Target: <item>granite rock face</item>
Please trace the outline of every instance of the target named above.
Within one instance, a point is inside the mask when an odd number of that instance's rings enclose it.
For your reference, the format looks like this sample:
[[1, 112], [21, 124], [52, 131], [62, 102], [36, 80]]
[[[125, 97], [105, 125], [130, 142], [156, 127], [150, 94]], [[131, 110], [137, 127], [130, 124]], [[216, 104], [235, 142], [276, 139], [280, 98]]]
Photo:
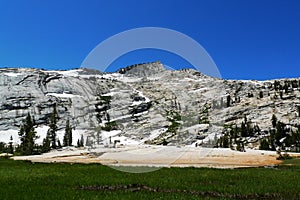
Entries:
[[[288, 79], [264, 81], [236, 80], [224, 80], [206, 76], [199, 72], [192, 69], [187, 69], [174, 71], [166, 70], [160, 62], [135, 65], [125, 68], [121, 68], [117, 73], [102, 73], [98, 71], [89, 69], [77, 69], [66, 71], [48, 71], [36, 69], [10, 68], [0, 69], [0, 130], [18, 130], [28, 112], [32, 115], [37, 126], [47, 125], [54, 106], [57, 107], [59, 118], [58, 125], [60, 129], [64, 128], [67, 119], [69, 119], [74, 129], [83, 129], [88, 131], [91, 145], [95, 143], [98, 132], [105, 131], [119, 130], [119, 135], [134, 140], [138, 143], [161, 144], [167, 140], [169, 144], [173, 145], [193, 143], [200, 139], [208, 143], [221, 133], [225, 125], [239, 123], [246, 117], [254, 125], [258, 125], [263, 130], [271, 126], [271, 117], [274, 113], [278, 119], [292, 126], [296, 127], [300, 120], [298, 107], [300, 106], [300, 79]], [[282, 88], [276, 88], [279, 82]]]

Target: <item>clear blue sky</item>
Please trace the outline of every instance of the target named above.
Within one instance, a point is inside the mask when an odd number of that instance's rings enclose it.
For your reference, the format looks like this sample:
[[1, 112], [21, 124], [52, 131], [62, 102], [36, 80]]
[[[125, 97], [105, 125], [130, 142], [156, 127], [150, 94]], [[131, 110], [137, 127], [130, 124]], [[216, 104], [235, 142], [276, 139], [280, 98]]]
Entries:
[[[0, 0], [0, 67], [16, 67], [69, 68], [78, 67], [87, 55], [97, 44], [111, 36], [125, 30], [134, 28], [151, 26], [169, 28], [183, 33], [191, 37], [201, 44], [211, 56], [218, 67], [223, 78], [244, 79], [265, 79], [287, 77], [300, 77], [300, 0], [188, 0], [182, 1], [168, 0], [53, 0]], [[121, 58], [115, 62], [115, 66], [121, 67], [135, 63], [160, 60], [166, 64], [175, 67], [189, 65], [185, 61], [163, 52], [149, 50], [142, 52], [136, 52], [137, 56], [133, 54]]]

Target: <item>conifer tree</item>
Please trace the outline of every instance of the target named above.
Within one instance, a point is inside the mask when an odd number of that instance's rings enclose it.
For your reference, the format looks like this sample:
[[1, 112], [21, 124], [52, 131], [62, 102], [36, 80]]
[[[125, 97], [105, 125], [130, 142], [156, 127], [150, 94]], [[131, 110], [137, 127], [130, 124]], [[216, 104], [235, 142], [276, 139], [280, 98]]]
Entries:
[[9, 145], [9, 153], [12, 154], [14, 153], [13, 144], [12, 146], [13, 142], [13, 138], [11, 135]]
[[298, 129], [295, 134], [296, 146], [296, 151], [298, 151], [299, 153], [300, 149], [300, 125], [298, 125]]
[[84, 145], [84, 139], [83, 135], [81, 135], [80, 144], [81, 147], [85, 146]]
[[66, 132], [66, 131], [65, 129], [65, 134], [63, 138], [63, 145], [64, 147], [68, 146], [69, 142], [68, 140], [68, 136]]
[[263, 98], [263, 91], [260, 91], [259, 93], [259, 97], [262, 98]]
[[280, 98], [283, 99], [283, 93], [284, 92], [280, 91]]
[[81, 134], [81, 138], [77, 140], [77, 147], [83, 147], [84, 145], [84, 136], [82, 135]]
[[72, 137], [73, 139], [72, 130], [72, 126], [71, 128], [70, 123], [68, 123], [68, 132], [67, 130], [68, 136], [68, 143], [69, 141], [68, 145], [71, 146], [72, 146], [73, 141]]
[[110, 116], [108, 112], [106, 112], [106, 117], [109, 124], [110, 121]]
[[29, 113], [28, 113], [26, 118], [24, 122], [21, 126], [19, 133], [20, 138], [21, 142], [20, 149], [21, 150], [21, 154], [28, 155], [32, 155], [34, 150], [35, 142], [35, 141], [37, 138], [32, 119]]
[[57, 142], [58, 144], [58, 148], [62, 148], [62, 146], [60, 140], [58, 138]]
[[7, 145], [3, 142], [0, 142], [0, 153], [5, 152], [6, 148], [5, 145]]
[[248, 135], [246, 126], [244, 122], [242, 122], [241, 129], [241, 136], [243, 137], [247, 137]]
[[58, 116], [57, 112], [56, 105], [54, 105], [53, 110], [52, 114], [51, 112], [50, 121], [49, 129], [48, 131], [50, 136], [51, 148], [56, 149], [57, 147], [56, 138], [57, 128], [58, 130], [57, 125]]
[[226, 102], [227, 107], [230, 107], [231, 103], [231, 98], [229, 94], [227, 97], [227, 104]]
[[271, 146], [271, 150], [274, 150], [272, 151], [276, 150], [275, 143], [275, 135], [276, 131], [275, 130], [271, 130], [269, 131], [270, 133], [270, 142], [269, 142]]
[[66, 123], [65, 134], [63, 140], [63, 146], [72, 146], [72, 136], [73, 138], [72, 133], [72, 128], [71, 128], [69, 119], [67, 119]]
[[51, 150], [50, 137], [50, 133], [48, 130], [47, 133], [46, 138], [44, 138], [42, 148], [42, 153], [45, 153], [50, 151]]
[[279, 121], [279, 123], [278, 121], [276, 125], [275, 140], [275, 144], [279, 146], [281, 146], [280, 138], [281, 140], [285, 135], [285, 124]]
[[269, 143], [266, 139], [262, 139], [264, 140], [260, 141], [260, 144], [259, 149], [262, 150], [270, 150], [270, 146], [269, 148], [270, 144]]
[[272, 120], [271, 118], [273, 128], [275, 128], [277, 123], [277, 118], [273, 113], [272, 118]]

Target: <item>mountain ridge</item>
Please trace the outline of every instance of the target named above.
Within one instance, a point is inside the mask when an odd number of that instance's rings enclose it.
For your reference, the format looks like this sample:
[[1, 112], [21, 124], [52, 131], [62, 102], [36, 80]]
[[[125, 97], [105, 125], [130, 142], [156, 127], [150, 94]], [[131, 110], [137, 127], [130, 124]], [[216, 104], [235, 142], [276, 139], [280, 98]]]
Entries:
[[[16, 69], [10, 68], [0, 69], [0, 86], [1, 90], [0, 115], [0, 130], [17, 130], [28, 111], [35, 117], [36, 127], [48, 126], [48, 119], [54, 105], [57, 106], [60, 119], [58, 123], [59, 128], [63, 129], [66, 119], [70, 118], [74, 129], [85, 130], [84, 134], [88, 145], [96, 146], [105, 141], [97, 142], [97, 129], [101, 127], [103, 134], [114, 133], [111, 137], [119, 137], [138, 143], [161, 144], [165, 141], [170, 145], [215, 145], [218, 139], [224, 135], [224, 131], [230, 124], [240, 126], [245, 119], [246, 115], [249, 125], [261, 127], [255, 138], [257, 142], [251, 146], [257, 148], [261, 139], [268, 136], [264, 132], [272, 128], [271, 123], [271, 115], [276, 115], [279, 120], [290, 126], [295, 127], [300, 123], [298, 109], [300, 105], [299, 97], [300, 79], [285, 79], [261, 81], [243, 80], [227, 80], [210, 77], [194, 70], [187, 69], [179, 70], [166, 70], [160, 62], [153, 62], [122, 69], [114, 73], [103, 73], [88, 69], [54, 70], [26, 69], [22, 68]], [[109, 122], [115, 122], [114, 127], [107, 127]]]

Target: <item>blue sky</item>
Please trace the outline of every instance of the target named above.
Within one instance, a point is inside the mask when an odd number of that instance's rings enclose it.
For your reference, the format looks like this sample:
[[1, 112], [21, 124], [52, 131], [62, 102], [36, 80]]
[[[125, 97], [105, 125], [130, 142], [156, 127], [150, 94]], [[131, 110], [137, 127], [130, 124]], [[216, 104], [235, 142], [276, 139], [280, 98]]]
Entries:
[[[50, 1], [44, 0], [0, 0], [0, 67], [37, 67], [50, 69], [79, 67], [84, 59], [92, 49], [102, 41], [115, 34], [129, 29], [141, 27], [162, 27], [172, 29], [183, 33], [193, 38], [204, 47], [216, 63], [223, 78], [232, 79], [257, 79], [261, 80], [274, 78], [291, 77], [300, 77], [300, 1], [296, 0], [189, 0], [182, 1], [170, 0], [123, 0], [54, 0]], [[179, 57], [166, 52], [154, 50], [144, 50], [130, 53], [121, 57], [113, 63], [112, 69], [136, 63], [160, 60], [164, 63], [175, 68], [188, 67], [189, 63]]]

